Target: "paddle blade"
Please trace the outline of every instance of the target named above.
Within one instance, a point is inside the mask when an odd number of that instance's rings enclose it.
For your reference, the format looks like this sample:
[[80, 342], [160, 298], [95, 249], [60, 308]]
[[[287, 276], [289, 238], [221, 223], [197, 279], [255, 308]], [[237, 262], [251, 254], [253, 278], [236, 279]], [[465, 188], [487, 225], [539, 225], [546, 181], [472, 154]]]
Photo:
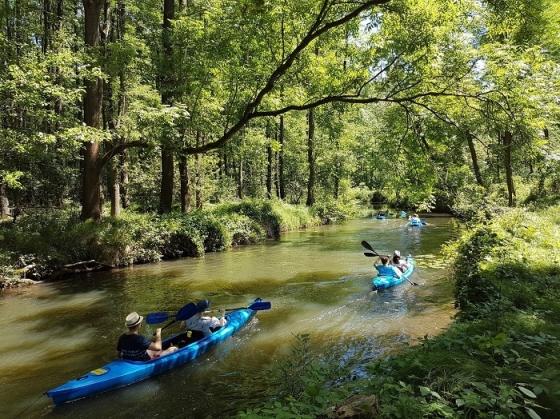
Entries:
[[367, 257], [376, 257], [377, 255], [372, 253], [366, 252], [364, 252], [364, 255]]
[[166, 312], [156, 312], [154, 313], [150, 313], [146, 315], [146, 323], [149, 324], [156, 324], [164, 322], [168, 320], [170, 315]]
[[177, 321], [183, 321], [188, 319], [195, 315], [197, 312], [197, 308], [196, 304], [191, 302], [181, 308], [177, 313], [175, 317]]
[[372, 247], [367, 241], [363, 240], [362, 242], [361, 240], [361, 245], [365, 248], [371, 251], [373, 251], [373, 248]]
[[265, 301], [256, 301], [246, 308], [257, 311], [260, 310], [267, 310], [271, 308], [271, 302]]

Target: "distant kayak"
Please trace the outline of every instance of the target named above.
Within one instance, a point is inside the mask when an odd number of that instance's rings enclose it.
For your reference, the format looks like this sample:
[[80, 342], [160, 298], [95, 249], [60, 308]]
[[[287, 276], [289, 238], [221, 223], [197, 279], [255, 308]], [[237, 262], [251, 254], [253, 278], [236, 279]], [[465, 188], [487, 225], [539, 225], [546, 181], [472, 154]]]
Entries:
[[402, 274], [400, 278], [396, 277], [397, 276], [379, 275], [372, 279], [372, 285], [374, 290], [381, 290], [389, 288], [394, 286], [400, 284], [408, 279], [412, 274], [414, 270], [415, 264], [414, 259], [409, 255], [406, 260], [408, 267], [406, 271]]
[[378, 214], [375, 218], [379, 220], [384, 220], [388, 217], [385, 215]]
[[102, 367], [91, 371], [80, 377], [69, 381], [62, 385], [51, 390], [46, 393], [57, 405], [133, 384], [165, 372], [194, 360], [215, 345], [226, 340], [249, 322], [256, 312], [250, 309], [245, 308], [235, 310], [226, 314], [227, 324], [206, 338], [193, 332], [191, 337], [184, 333], [172, 336], [163, 342], [163, 349], [182, 340], [186, 345], [181, 347], [177, 351], [165, 356], [148, 361], [136, 361], [117, 359]]
[[427, 223], [423, 220], [411, 220], [408, 222], [408, 226], [413, 227], [422, 227], [426, 225]]

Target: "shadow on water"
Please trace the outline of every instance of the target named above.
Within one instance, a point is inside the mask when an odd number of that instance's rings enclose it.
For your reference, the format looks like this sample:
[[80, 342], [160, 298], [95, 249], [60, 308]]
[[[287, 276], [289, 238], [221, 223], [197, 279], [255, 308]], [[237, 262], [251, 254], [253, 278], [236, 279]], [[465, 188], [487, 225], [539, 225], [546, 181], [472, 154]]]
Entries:
[[[81, 418], [147, 416], [176, 417], [220, 417], [266, 402], [270, 394], [269, 381], [265, 379], [275, 361], [288, 353], [296, 334], [311, 333], [314, 351], [321, 353], [344, 347], [340, 360], [359, 358], [364, 362], [427, 334], [435, 334], [447, 326], [453, 313], [452, 289], [439, 253], [442, 244], [455, 234], [456, 225], [449, 219], [430, 219], [431, 225], [417, 232], [407, 230], [403, 220], [387, 220], [381, 223], [362, 218], [340, 226], [329, 226], [284, 234], [280, 241], [242, 247], [197, 259], [185, 259], [84, 276], [70, 281], [41, 285], [7, 295], [0, 300], [0, 350], [4, 357], [0, 369], [0, 386], [11, 390], [0, 393], [0, 417], [45, 416]], [[257, 296], [272, 300], [273, 310], [261, 312], [244, 330], [191, 364], [136, 385], [54, 409], [41, 393], [108, 362], [115, 356], [115, 343], [122, 332], [123, 317], [130, 311], [146, 312], [164, 310], [175, 310], [191, 299], [210, 298], [214, 307], [236, 307], [245, 305]], [[380, 293], [370, 292], [374, 258], [366, 259], [359, 242], [366, 239], [380, 252], [391, 252], [395, 249], [414, 254], [419, 266], [412, 279], [422, 285], [414, 287], [406, 283]], [[148, 336], [154, 330], [146, 325], [142, 332]], [[359, 362], [352, 374], [362, 374]]]

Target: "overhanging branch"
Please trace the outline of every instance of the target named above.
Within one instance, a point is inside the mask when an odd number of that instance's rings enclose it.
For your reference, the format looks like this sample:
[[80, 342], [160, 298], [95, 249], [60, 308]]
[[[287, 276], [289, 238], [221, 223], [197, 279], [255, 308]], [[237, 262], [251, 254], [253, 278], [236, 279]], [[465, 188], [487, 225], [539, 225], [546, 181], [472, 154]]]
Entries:
[[328, 11], [332, 3], [331, 0], [324, 0], [322, 4], [321, 8], [309, 30], [295, 48], [290, 52], [282, 63], [272, 72], [264, 86], [246, 106], [240, 118], [221, 138], [200, 147], [188, 147], [185, 151], [191, 154], [202, 153], [222, 146], [228, 141], [250, 121], [256, 117], [256, 110], [266, 95], [274, 89], [276, 83], [291, 67], [300, 54], [316, 39], [325, 33], [350, 21], [358, 16], [363, 12], [375, 6], [387, 3], [391, 0], [368, 0], [361, 3], [355, 9], [338, 19], [325, 23]]

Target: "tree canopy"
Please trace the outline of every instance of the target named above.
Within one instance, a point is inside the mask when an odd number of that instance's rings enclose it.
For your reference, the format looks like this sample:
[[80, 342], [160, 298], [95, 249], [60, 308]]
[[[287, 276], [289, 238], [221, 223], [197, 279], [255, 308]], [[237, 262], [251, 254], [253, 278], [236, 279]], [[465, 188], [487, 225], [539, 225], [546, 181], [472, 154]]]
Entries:
[[111, 201], [111, 214], [117, 217], [122, 207], [167, 212], [245, 196], [277, 198], [296, 203], [343, 199], [355, 188], [368, 188], [377, 197], [405, 207], [459, 209], [467, 197], [491, 195], [510, 204], [560, 192], [558, 136], [560, 71], [559, 5], [553, 0], [523, 1], [379, 0], [347, 1], [187, 0], [75, 0], [8, 0], [0, 5], [2, 28], [0, 35], [0, 190], [2, 209], [81, 205], [83, 218], [101, 218], [105, 201]]

